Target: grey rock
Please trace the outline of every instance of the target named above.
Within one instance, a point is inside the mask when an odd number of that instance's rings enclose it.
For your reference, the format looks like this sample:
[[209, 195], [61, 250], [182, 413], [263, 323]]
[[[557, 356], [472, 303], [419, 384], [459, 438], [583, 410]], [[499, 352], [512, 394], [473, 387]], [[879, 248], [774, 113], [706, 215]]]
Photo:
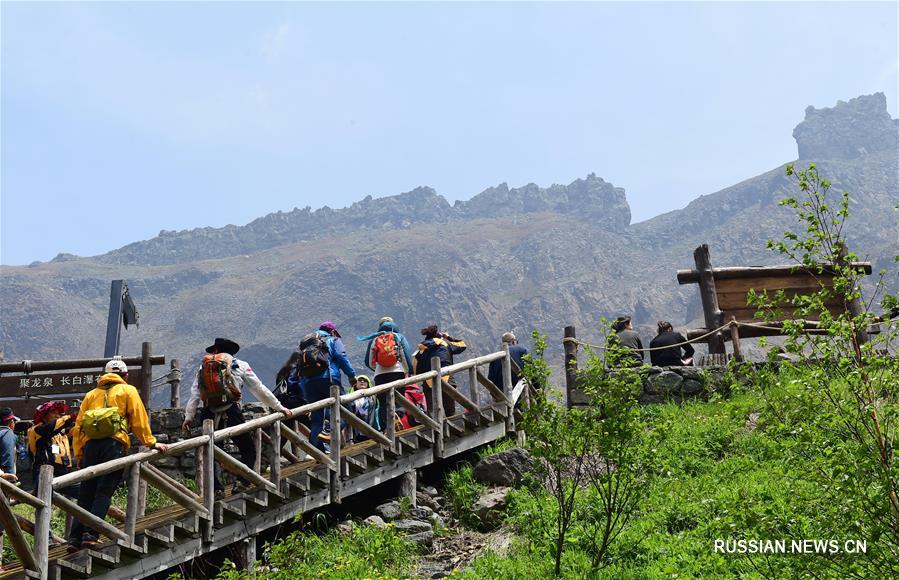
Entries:
[[367, 525], [372, 526], [379, 528], [386, 528], [387, 526], [386, 522], [380, 517], [376, 515], [371, 515], [363, 520], [363, 523]]
[[438, 490], [435, 487], [431, 486], [427, 486], [420, 488], [421, 491], [428, 495], [432, 497], [438, 496], [439, 494]]
[[155, 436], [158, 443], [169, 443], [170, 439], [169, 435], [165, 433], [160, 433], [156, 435]]
[[427, 506], [423, 505], [418, 507], [412, 508], [409, 511], [409, 517], [412, 519], [426, 520], [432, 515], [434, 514], [434, 510]]
[[502, 522], [501, 512], [505, 509], [508, 495], [511, 489], [507, 487], [502, 487], [485, 491], [475, 502], [472, 509], [478, 517], [481, 524], [481, 529], [488, 530], [494, 529], [499, 526]]
[[195, 468], [196, 464], [194, 456], [189, 456], [185, 455], [180, 458], [180, 467], [190, 469]]
[[677, 390], [683, 381], [683, 378], [675, 372], [665, 370], [647, 381], [647, 390], [650, 394], [663, 395]]
[[433, 545], [434, 539], [434, 532], [429, 530], [421, 532], [407, 535], [403, 537], [404, 541], [424, 547], [429, 548]]
[[386, 521], [391, 521], [400, 517], [402, 512], [400, 504], [394, 500], [380, 505], [375, 508], [375, 513]]
[[679, 374], [685, 379], [689, 379], [698, 381], [702, 381], [702, 374], [699, 368], [694, 367], [690, 366], [679, 367]]
[[525, 474], [533, 470], [534, 464], [530, 455], [526, 450], [519, 448], [513, 448], [484, 458], [477, 463], [473, 471], [474, 478], [478, 481], [489, 485], [514, 486], [520, 485]]
[[432, 530], [432, 526], [430, 523], [411, 519], [401, 519], [394, 521], [392, 525], [399, 531], [409, 534], [414, 534]]
[[701, 382], [696, 380], [691, 379], [687, 379], [682, 382], [681, 387], [681, 393], [684, 395], [695, 395], [703, 390], [703, 386]]
[[352, 521], [348, 520], [343, 521], [337, 524], [336, 529], [340, 534], [344, 535], [348, 535], [352, 533], [353, 525]]
[[180, 461], [178, 457], [170, 456], [165, 456], [153, 462], [156, 466], [160, 467], [173, 469], [179, 467]]
[[432, 509], [439, 509], [439, 504], [433, 500], [433, 496], [426, 494], [421, 491], [416, 492], [417, 507], [428, 507]]

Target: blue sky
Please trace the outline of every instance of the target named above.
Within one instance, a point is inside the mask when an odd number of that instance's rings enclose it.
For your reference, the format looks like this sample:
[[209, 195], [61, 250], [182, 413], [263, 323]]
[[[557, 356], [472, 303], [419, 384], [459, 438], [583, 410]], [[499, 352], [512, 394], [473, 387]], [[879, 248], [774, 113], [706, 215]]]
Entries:
[[343, 207], [369, 194], [380, 198], [428, 184], [451, 200], [466, 199], [491, 186], [566, 183], [592, 172], [625, 189], [636, 221], [646, 219], [796, 158], [791, 132], [809, 104], [820, 108], [863, 94], [885, 91], [891, 116], [897, 114], [897, 3], [162, 3], [2, 3], [0, 112], [0, 262], [11, 265], [49, 259], [61, 252], [92, 256], [167, 230], [245, 223], [270, 212], [308, 206]]

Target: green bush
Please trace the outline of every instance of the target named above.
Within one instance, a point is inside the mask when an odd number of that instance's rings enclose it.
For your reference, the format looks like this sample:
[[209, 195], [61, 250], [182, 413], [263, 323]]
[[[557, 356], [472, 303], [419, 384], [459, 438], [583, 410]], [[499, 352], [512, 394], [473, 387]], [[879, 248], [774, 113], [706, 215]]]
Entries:
[[476, 481], [473, 475], [473, 467], [467, 464], [449, 473], [445, 481], [445, 494], [450, 503], [451, 510], [454, 516], [465, 525], [472, 528], [477, 528], [480, 523], [479, 519], [472, 509], [474, 503], [486, 488], [483, 484]]

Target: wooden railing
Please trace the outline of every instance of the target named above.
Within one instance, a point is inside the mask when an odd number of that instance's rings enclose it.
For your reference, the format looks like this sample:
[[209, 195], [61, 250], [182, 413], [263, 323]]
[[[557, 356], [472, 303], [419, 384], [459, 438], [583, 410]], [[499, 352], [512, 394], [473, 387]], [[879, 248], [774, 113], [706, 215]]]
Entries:
[[[387, 451], [396, 451], [401, 433], [396, 431], [393, 419], [397, 403], [426, 429], [433, 431], [434, 461], [444, 457], [444, 440], [448, 427], [443, 401], [444, 393], [465, 409], [465, 413], [481, 414], [479, 384], [491, 395], [486, 406], [503, 410], [506, 434], [515, 432], [515, 404], [522, 397], [527, 400], [529, 390], [523, 382], [512, 386], [511, 375], [514, 364], [506, 349], [442, 368], [438, 357], [431, 359], [432, 371], [341, 395], [338, 386], [331, 386], [330, 397], [291, 410], [287, 413], [272, 413], [235, 426], [215, 430], [213, 420], [204, 420], [201, 434], [169, 445], [165, 455], [156, 450], [141, 449], [124, 457], [82, 469], [54, 478], [52, 465], [41, 466], [40, 487], [32, 495], [0, 479], [0, 519], [27, 577], [48, 578], [51, 510], [56, 507], [88, 527], [95, 529], [124, 549], [140, 554], [141, 547], [136, 544], [136, 523], [145, 513], [146, 485], [152, 486], [175, 503], [200, 517], [203, 540], [211, 541], [214, 534], [215, 493], [214, 486], [214, 465], [217, 461], [221, 467], [271, 494], [284, 497], [286, 490], [281, 481], [282, 463], [291, 464], [309, 461], [305, 454], [330, 472], [330, 502], [340, 502], [340, 476], [343, 472], [345, 442], [340, 439], [342, 420]], [[62, 494], [60, 490], [119, 470], [126, 470], [127, 500], [124, 521], [118, 527], [93, 515]], [[269, 441], [268, 470], [262, 471], [261, 459], [252, 467], [247, 466], [217, 445], [221, 440], [252, 432], [256, 439], [257, 458], [261, 458], [263, 439]], [[343, 406], [360, 398], [387, 393], [387, 423], [384, 433], [377, 431]], [[178, 456], [195, 449], [197, 494], [155, 466], [153, 462], [167, 456]], [[329, 454], [309, 442], [307, 429], [295, 420], [300, 417], [321, 409], [330, 409], [332, 429]], [[431, 408], [425, 413], [399, 393], [397, 389], [426, 381], [432, 382]], [[32, 506], [35, 510], [34, 525], [19, 526], [23, 519], [12, 512], [8, 498]], [[501, 358], [503, 362], [503, 385], [495, 385], [478, 368]], [[464, 394], [445, 379], [462, 371], [468, 373], [469, 392]], [[24, 535], [28, 530], [34, 535], [34, 547], [30, 549]]]

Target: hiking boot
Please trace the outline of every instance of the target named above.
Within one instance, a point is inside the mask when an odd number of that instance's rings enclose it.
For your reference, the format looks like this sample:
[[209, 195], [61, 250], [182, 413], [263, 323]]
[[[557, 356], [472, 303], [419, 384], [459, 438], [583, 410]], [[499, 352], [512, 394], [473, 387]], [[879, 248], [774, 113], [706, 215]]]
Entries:
[[74, 553], [80, 551], [82, 542], [71, 539], [69, 539], [66, 544], [66, 549], [69, 554]]

